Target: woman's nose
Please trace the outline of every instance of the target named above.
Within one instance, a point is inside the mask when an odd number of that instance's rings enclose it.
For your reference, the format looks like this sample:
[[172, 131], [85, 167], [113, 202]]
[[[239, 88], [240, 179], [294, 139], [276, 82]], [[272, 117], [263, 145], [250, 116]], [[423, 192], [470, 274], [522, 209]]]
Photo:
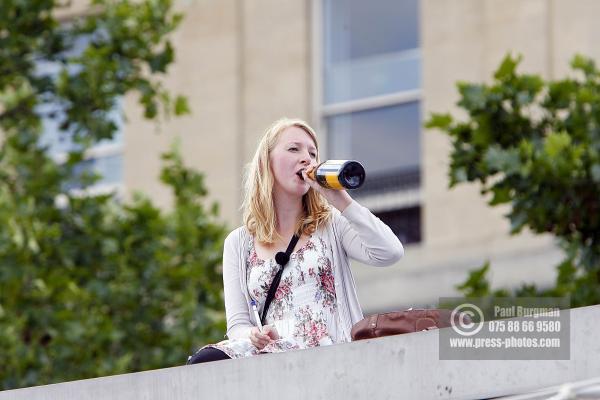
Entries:
[[307, 151], [308, 152], [303, 152], [301, 162], [307, 165], [309, 165], [311, 161], [311, 157], [309, 152]]

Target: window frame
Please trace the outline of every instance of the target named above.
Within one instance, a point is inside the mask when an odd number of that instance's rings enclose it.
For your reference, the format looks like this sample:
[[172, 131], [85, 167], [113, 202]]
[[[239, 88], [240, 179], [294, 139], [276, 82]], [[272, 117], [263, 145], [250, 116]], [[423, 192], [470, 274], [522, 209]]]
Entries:
[[[369, 97], [360, 99], [331, 104], [324, 104], [324, 88], [323, 53], [324, 49], [323, 14], [323, 0], [311, 0], [310, 6], [311, 26], [311, 76], [312, 91], [310, 112], [313, 124], [320, 137], [321, 155], [329, 155], [328, 146], [327, 118], [332, 116], [396, 105], [400, 105], [416, 101], [422, 104], [422, 88]], [[422, 205], [422, 182], [417, 188], [401, 189], [380, 194], [372, 194], [360, 197], [361, 203], [374, 212], [384, 212]], [[417, 49], [406, 50], [407, 53], [418, 51], [421, 55], [421, 47]], [[421, 172], [423, 167], [422, 161], [418, 167]], [[419, 121], [423, 120], [419, 114]], [[420, 134], [422, 138], [422, 128]], [[422, 147], [418, 150], [422, 152]]]
[[[124, 120], [120, 114], [115, 135], [121, 134], [121, 140], [118, 142], [97, 143], [86, 150], [83, 155], [83, 161], [91, 160], [120, 155], [124, 162], [124, 151], [125, 149], [123, 124]], [[75, 196], [96, 195], [114, 193], [117, 198], [122, 198], [125, 194], [125, 188], [124, 179], [117, 183], [107, 183], [99, 182], [84, 189], [80, 188], [72, 188], [67, 191]], [[69, 151], [62, 151], [53, 153], [49, 150], [48, 154], [54, 161], [60, 164], [64, 163], [68, 159]], [[55, 63], [44, 60], [43, 63], [50, 63], [41, 66], [44, 69], [49, 68], [51, 69], [57, 67], [56, 74], [60, 73], [61, 69], [59, 65], [54, 65]], [[117, 98], [115, 110], [114, 111], [122, 114], [123, 108], [123, 97]], [[61, 130], [53, 130], [54, 135], [61, 135]], [[41, 135], [46, 133], [45, 128]], [[62, 23], [68, 25], [69, 21]], [[121, 174], [124, 177], [124, 169]], [[44, 119], [42, 117], [42, 125]]]

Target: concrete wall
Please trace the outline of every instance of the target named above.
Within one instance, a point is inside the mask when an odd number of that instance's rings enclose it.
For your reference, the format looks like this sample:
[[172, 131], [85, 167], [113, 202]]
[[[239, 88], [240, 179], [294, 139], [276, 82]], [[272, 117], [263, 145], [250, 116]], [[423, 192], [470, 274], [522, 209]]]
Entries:
[[600, 376], [600, 342], [595, 338], [600, 326], [600, 306], [572, 309], [571, 314], [570, 360], [439, 360], [438, 332], [434, 331], [402, 335], [274, 355], [266, 355], [238, 360], [229, 360], [186, 367], [180, 367], [9, 391], [0, 392], [0, 400], [122, 400], [138, 399], [153, 400], [184, 400], [202, 398], [235, 399], [254, 397], [265, 399], [405, 399], [463, 399], [488, 398], [526, 392], [566, 383]]

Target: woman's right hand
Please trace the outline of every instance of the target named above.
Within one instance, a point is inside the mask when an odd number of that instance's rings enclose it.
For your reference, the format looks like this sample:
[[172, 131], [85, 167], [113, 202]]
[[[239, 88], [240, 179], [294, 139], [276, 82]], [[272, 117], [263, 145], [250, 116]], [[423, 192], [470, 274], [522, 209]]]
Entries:
[[262, 334], [257, 327], [253, 327], [250, 332], [249, 337], [250, 341], [257, 349], [261, 350], [268, 344], [272, 341], [280, 338], [275, 327], [269, 325], [265, 325], [262, 329]]

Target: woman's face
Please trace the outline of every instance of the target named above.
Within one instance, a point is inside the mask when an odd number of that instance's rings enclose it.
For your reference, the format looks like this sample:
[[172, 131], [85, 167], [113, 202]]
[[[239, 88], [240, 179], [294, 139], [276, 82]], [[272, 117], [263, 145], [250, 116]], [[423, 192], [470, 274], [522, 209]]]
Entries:
[[287, 128], [281, 133], [275, 146], [271, 152], [270, 157], [271, 168], [274, 178], [274, 193], [281, 191], [291, 195], [302, 196], [307, 193], [310, 187], [308, 183], [303, 180], [299, 172], [311, 165], [316, 165], [317, 150], [314, 142], [309, 134], [301, 128], [293, 126]]

